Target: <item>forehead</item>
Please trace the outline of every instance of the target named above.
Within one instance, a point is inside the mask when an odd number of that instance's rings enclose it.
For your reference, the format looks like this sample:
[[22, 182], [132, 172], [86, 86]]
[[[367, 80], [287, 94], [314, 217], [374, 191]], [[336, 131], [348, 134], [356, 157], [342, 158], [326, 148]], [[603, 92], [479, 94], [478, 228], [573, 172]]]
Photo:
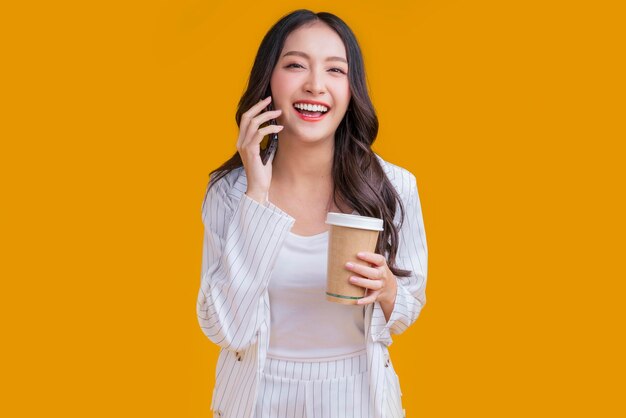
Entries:
[[324, 23], [320, 22], [316, 22], [301, 27], [295, 30], [288, 35], [286, 39], [281, 53], [281, 57], [285, 52], [294, 50], [304, 52], [313, 57], [339, 56], [347, 59], [345, 47], [342, 40], [334, 30]]

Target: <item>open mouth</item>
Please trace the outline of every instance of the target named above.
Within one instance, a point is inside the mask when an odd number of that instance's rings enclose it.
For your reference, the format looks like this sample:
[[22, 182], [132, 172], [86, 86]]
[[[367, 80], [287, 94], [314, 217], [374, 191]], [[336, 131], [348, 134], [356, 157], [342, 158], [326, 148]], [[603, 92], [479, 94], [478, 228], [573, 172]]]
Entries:
[[296, 111], [300, 117], [306, 120], [318, 120], [322, 119], [325, 114], [330, 110], [328, 107], [321, 105], [315, 105], [300, 103], [295, 103], [293, 106]]

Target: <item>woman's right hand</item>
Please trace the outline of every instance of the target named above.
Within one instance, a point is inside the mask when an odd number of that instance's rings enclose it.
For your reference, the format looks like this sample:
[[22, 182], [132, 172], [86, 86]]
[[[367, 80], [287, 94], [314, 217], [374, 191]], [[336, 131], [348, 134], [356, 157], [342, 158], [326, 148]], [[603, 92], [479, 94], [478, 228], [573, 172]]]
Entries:
[[260, 145], [265, 135], [279, 132], [283, 129], [283, 125], [269, 125], [259, 129], [260, 125], [270, 120], [278, 117], [282, 113], [281, 109], [259, 113], [268, 106], [272, 98], [269, 96], [252, 107], [242, 115], [239, 134], [237, 142], [237, 148], [243, 163], [247, 178], [247, 189], [246, 194], [252, 198], [262, 203], [265, 203], [270, 186], [272, 174], [272, 163], [275, 153], [271, 156], [266, 165], [263, 165], [260, 153]]

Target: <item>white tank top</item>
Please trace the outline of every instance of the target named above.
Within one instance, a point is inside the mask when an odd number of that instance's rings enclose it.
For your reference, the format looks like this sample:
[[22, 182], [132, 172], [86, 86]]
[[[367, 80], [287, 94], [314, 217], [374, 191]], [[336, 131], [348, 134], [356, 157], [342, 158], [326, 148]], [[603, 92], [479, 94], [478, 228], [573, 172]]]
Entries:
[[327, 268], [328, 231], [312, 236], [301, 236], [289, 232], [279, 253], [268, 287], [270, 303], [271, 323], [269, 349], [267, 355], [271, 357], [297, 360], [341, 357], [348, 356], [365, 349], [364, 330], [364, 317], [365, 305], [345, 305], [325, 300], [325, 295]]

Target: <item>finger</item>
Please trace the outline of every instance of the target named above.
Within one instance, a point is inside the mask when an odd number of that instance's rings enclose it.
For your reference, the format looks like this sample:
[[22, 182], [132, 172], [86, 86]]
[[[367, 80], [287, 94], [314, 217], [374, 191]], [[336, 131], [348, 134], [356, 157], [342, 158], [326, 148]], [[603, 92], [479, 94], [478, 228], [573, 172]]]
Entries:
[[349, 262], [345, 264], [347, 269], [360, 275], [368, 278], [378, 280], [382, 279], [382, 275], [379, 269], [375, 267], [370, 267]]
[[268, 96], [254, 105], [248, 110], [242, 114], [240, 126], [240, 130], [246, 131], [249, 123], [263, 108], [267, 107], [272, 100], [272, 96]]
[[381, 266], [387, 263], [385, 257], [380, 254], [369, 252], [359, 252], [357, 255], [359, 258], [369, 262], [376, 265], [377, 266]]
[[252, 119], [249, 123], [247, 128], [246, 137], [250, 137], [255, 135], [261, 125], [269, 120], [274, 119], [279, 116], [282, 112], [279, 108], [279, 110], [265, 112], [258, 116]]
[[267, 111], [260, 114], [254, 117], [250, 122], [250, 126], [255, 126], [257, 127], [266, 122], [272, 119], [274, 119], [278, 117], [282, 114], [282, 109], [277, 109], [275, 110]]
[[378, 296], [381, 292], [382, 291], [376, 291], [371, 293], [365, 297], [361, 299], [357, 300], [357, 304], [362, 305], [366, 304], [373, 303], [377, 300]]
[[383, 286], [383, 282], [379, 280], [373, 280], [365, 278], [355, 276], [351, 276], [349, 280], [352, 284], [368, 289], [377, 290], [381, 290]]
[[254, 145], [255, 146], [261, 143], [265, 136], [271, 133], [277, 133], [281, 131], [284, 127], [281, 125], [269, 125], [265, 127], [257, 130], [255, 134], [251, 137], [243, 144], [244, 148]]
[[244, 137], [238, 149], [240, 152], [251, 152], [256, 153], [258, 150], [258, 146], [262, 141], [265, 136], [271, 133], [277, 133], [281, 131], [284, 127], [283, 125], [269, 125], [265, 127], [257, 130], [251, 135]]

